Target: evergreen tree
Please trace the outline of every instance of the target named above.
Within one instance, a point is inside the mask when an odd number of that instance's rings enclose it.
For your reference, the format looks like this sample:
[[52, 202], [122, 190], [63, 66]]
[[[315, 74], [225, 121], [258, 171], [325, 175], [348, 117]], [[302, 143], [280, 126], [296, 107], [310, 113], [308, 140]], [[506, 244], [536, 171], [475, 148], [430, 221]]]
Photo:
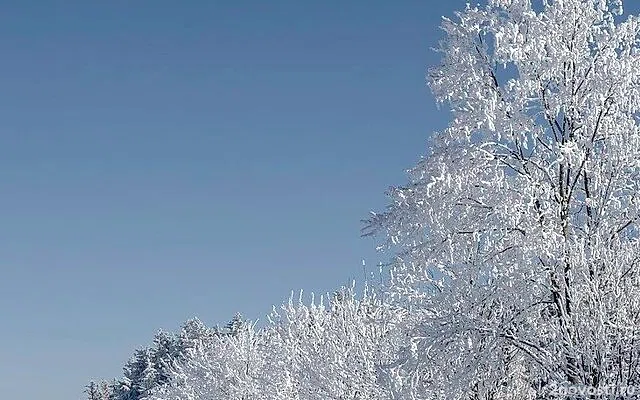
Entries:
[[101, 400], [101, 394], [99, 385], [94, 381], [92, 379], [85, 387], [84, 394], [85, 392], [87, 400]]
[[208, 342], [221, 335], [220, 329], [214, 328], [208, 328], [203, 322], [196, 318], [187, 321], [183, 324], [177, 338], [177, 354], [174, 358], [179, 359], [188, 356], [189, 349], [193, 348], [200, 343], [204, 342]]
[[167, 384], [169, 377], [168, 372], [172, 362], [178, 355], [179, 350], [176, 338], [172, 335], [164, 331], [160, 331], [154, 336], [153, 346], [151, 349], [151, 364], [155, 370], [153, 386]]
[[247, 327], [247, 322], [244, 318], [240, 313], [236, 313], [230, 322], [226, 326], [226, 334], [232, 336], [238, 335], [241, 331]]
[[99, 398], [101, 400], [112, 400], [114, 396], [113, 391], [113, 383], [110, 383], [106, 381], [101, 381], [100, 386], [99, 393], [100, 391]]

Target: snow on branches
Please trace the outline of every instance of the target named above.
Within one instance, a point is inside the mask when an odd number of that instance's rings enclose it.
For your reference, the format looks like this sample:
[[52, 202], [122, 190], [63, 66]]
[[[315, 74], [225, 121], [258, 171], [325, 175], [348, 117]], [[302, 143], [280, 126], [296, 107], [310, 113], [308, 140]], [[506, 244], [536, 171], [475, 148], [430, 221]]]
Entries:
[[415, 339], [415, 356], [406, 362], [407, 375], [434, 371], [427, 384], [410, 388], [426, 398], [444, 396], [454, 398], [538, 398], [551, 385], [626, 386], [640, 384], [639, 350], [640, 300], [638, 224], [639, 217], [640, 135], [638, 120], [640, 85], [639, 20], [635, 15], [620, 21], [621, 1], [567, 0], [546, 1], [538, 12], [529, 1], [493, 1], [485, 8], [467, 7], [455, 20], [443, 19], [442, 64], [429, 71], [430, 86], [438, 101], [449, 105], [454, 115], [448, 128], [437, 136], [430, 155], [411, 170], [411, 184], [392, 190], [390, 209], [368, 221], [367, 233], [386, 235], [388, 246], [400, 249], [389, 290], [397, 301], [412, 305], [412, 320], [407, 325]]

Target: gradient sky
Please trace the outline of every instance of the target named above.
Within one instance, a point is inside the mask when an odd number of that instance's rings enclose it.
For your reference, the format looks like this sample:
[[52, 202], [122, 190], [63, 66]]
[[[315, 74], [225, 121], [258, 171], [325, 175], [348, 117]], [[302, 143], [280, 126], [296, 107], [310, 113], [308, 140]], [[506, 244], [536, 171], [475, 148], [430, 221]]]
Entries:
[[115, 378], [134, 349], [149, 343], [156, 329], [175, 330], [183, 320], [196, 316], [211, 324], [224, 323], [238, 311], [252, 319], [261, 318], [296, 289], [323, 293], [362, 275], [361, 259], [366, 259], [370, 269], [389, 256], [375, 254], [373, 240], [360, 238], [361, 219], [386, 205], [385, 188], [406, 182], [404, 172], [425, 152], [429, 133], [445, 126], [446, 111], [438, 112], [424, 82], [425, 69], [439, 60], [431, 49], [440, 37], [439, 18], [463, 7], [465, 1], [221, 1], [54, 1], [6, 0], [0, 9], [0, 254], [0, 397], [10, 399], [78, 400], [89, 378]]

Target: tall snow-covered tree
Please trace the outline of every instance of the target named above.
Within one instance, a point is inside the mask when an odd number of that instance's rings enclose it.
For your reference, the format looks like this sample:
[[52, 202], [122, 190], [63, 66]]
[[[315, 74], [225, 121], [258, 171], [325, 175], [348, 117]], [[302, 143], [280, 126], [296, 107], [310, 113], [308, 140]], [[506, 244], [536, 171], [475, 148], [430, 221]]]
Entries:
[[84, 394], [85, 393], [87, 397], [85, 398], [88, 400], [102, 400], [101, 395], [101, 390], [100, 385], [96, 382], [92, 380], [85, 386]]
[[563, 383], [602, 389], [640, 384], [640, 229], [640, 128], [637, 121], [640, 109], [640, 19], [636, 16], [623, 17], [622, 0], [490, 0], [486, 6], [468, 7], [453, 20], [443, 19], [445, 36], [440, 46], [442, 63], [428, 72], [429, 84], [437, 100], [449, 106], [453, 116], [446, 130], [435, 135], [429, 154], [410, 171], [410, 184], [390, 190], [391, 204], [384, 213], [372, 215], [365, 233], [386, 236], [385, 244], [398, 252], [388, 290], [393, 302], [411, 311], [406, 328], [411, 339], [403, 365], [394, 373], [407, 398], [499, 399], [554, 398], [550, 389]]
[[225, 325], [226, 330], [225, 334], [232, 336], [236, 336], [242, 331], [247, 328], [248, 323], [245, 319], [240, 313], [236, 313], [232, 319], [228, 322], [226, 326]]
[[186, 356], [189, 349], [194, 347], [198, 344], [202, 342], [212, 341], [221, 334], [220, 329], [216, 328], [211, 328], [198, 319], [194, 318], [187, 321], [183, 324], [180, 331], [177, 336], [177, 348], [180, 355], [175, 358], [182, 358]]
[[113, 399], [114, 387], [114, 382], [101, 381], [100, 385], [99, 386], [99, 399], [102, 400], [111, 400]]
[[[154, 388], [168, 383], [170, 375], [170, 369], [175, 361], [182, 358], [186, 351], [187, 342], [182, 341], [183, 337], [174, 335], [163, 331], [158, 331], [154, 338], [152, 346], [143, 348], [136, 350], [132, 358], [125, 364], [124, 371], [124, 377], [114, 385], [114, 394], [116, 400], [137, 400], [145, 397]], [[189, 320], [186, 324], [190, 324]]]

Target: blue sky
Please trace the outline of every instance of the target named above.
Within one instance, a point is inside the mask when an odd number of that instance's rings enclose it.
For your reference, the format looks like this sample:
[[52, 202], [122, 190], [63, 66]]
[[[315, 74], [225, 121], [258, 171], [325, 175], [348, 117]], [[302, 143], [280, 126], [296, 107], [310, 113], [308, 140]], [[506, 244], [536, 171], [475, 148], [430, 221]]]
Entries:
[[425, 69], [438, 60], [430, 48], [437, 44], [439, 18], [463, 7], [465, 1], [341, 2], [312, 2], [124, 1], [94, 2], [70, 1], [6, 1], [0, 14], [0, 209], [3, 213], [0, 228], [0, 314], [4, 328], [0, 332], [0, 392], [3, 398], [78, 400], [87, 379], [120, 376], [122, 366], [135, 348], [147, 344], [157, 329], [175, 330], [183, 320], [196, 316], [211, 324], [224, 323], [238, 311], [250, 318], [261, 318], [294, 290], [325, 292], [362, 275], [361, 259], [371, 267], [389, 256], [375, 254], [373, 241], [359, 238], [360, 220], [387, 203], [383, 193], [389, 185], [405, 183], [404, 171], [425, 151], [429, 133], [444, 126], [446, 113], [437, 111], [424, 82]]

